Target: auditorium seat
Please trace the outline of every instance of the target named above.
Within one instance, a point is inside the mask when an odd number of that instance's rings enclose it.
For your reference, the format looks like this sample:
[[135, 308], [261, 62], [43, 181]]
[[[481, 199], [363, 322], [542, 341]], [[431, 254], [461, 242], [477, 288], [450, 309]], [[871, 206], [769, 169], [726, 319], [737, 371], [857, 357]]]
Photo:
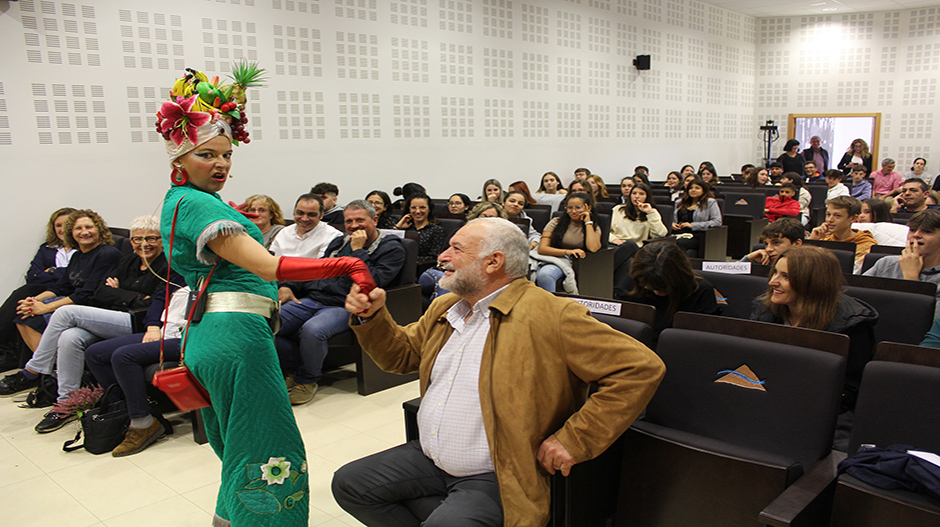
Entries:
[[[624, 436], [624, 453], [616, 525], [646, 527], [703, 525], [756, 526], [761, 510], [812, 466], [828, 462], [841, 395], [848, 341], [847, 336], [828, 334], [839, 343], [829, 347], [843, 353], [832, 353], [790, 344], [673, 327], [662, 332], [656, 351], [666, 364], [667, 372], [642, 421], [637, 421]], [[788, 342], [801, 342], [804, 329], [782, 327], [791, 332]]]

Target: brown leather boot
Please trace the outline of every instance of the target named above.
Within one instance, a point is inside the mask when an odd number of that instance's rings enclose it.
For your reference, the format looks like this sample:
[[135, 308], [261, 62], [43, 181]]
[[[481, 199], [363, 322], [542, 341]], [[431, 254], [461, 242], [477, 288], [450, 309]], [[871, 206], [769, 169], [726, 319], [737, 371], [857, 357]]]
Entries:
[[140, 429], [129, 427], [123, 442], [113, 449], [112, 454], [113, 457], [121, 457], [138, 453], [146, 448], [158, 439], [165, 435], [165, 430], [163, 424], [155, 418], [153, 422], [147, 429]]

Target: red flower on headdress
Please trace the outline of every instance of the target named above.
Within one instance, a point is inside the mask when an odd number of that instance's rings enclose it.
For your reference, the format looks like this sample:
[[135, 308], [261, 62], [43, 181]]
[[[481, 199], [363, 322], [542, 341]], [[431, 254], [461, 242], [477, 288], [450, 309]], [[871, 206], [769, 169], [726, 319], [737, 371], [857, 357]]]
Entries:
[[211, 120], [211, 115], [205, 112], [191, 111], [197, 95], [195, 95], [187, 99], [177, 98], [178, 102], [168, 101], [164, 102], [160, 110], [162, 118], [160, 129], [161, 133], [169, 131], [171, 140], [178, 146], [182, 144], [184, 137], [189, 139], [192, 144], [197, 144], [197, 129]]

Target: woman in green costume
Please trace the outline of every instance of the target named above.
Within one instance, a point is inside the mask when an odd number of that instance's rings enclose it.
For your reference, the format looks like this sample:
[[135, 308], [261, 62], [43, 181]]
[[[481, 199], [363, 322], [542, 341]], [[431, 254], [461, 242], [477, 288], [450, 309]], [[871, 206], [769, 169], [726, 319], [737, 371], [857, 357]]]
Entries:
[[308, 476], [303, 442], [293, 415], [274, 346], [272, 327], [278, 320], [277, 289], [274, 279], [308, 280], [345, 273], [368, 286], [372, 280], [360, 259], [327, 262], [302, 258], [275, 258], [262, 245], [262, 233], [250, 220], [218, 196], [229, 175], [233, 143], [248, 142], [244, 126], [245, 89], [257, 84], [263, 71], [243, 63], [233, 73], [233, 85], [221, 86], [193, 70], [174, 84], [170, 98], [156, 115], [173, 171], [162, 210], [161, 227], [165, 245], [172, 239], [171, 266], [197, 291], [207, 279], [205, 309], [198, 322], [194, 319], [186, 336], [185, 363], [210, 395], [211, 406], [202, 410], [210, 444], [222, 461], [221, 483], [213, 526], [306, 526], [308, 521]]

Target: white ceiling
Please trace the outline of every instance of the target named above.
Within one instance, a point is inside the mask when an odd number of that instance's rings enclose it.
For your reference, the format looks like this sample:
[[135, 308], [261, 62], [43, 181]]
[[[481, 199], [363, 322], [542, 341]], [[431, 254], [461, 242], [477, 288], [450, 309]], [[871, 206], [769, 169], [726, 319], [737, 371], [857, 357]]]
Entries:
[[940, 1], [936, 0], [707, 0], [707, 3], [736, 12], [759, 18], [786, 16], [813, 15], [837, 15], [847, 13], [872, 12], [909, 9], [940, 6]]

